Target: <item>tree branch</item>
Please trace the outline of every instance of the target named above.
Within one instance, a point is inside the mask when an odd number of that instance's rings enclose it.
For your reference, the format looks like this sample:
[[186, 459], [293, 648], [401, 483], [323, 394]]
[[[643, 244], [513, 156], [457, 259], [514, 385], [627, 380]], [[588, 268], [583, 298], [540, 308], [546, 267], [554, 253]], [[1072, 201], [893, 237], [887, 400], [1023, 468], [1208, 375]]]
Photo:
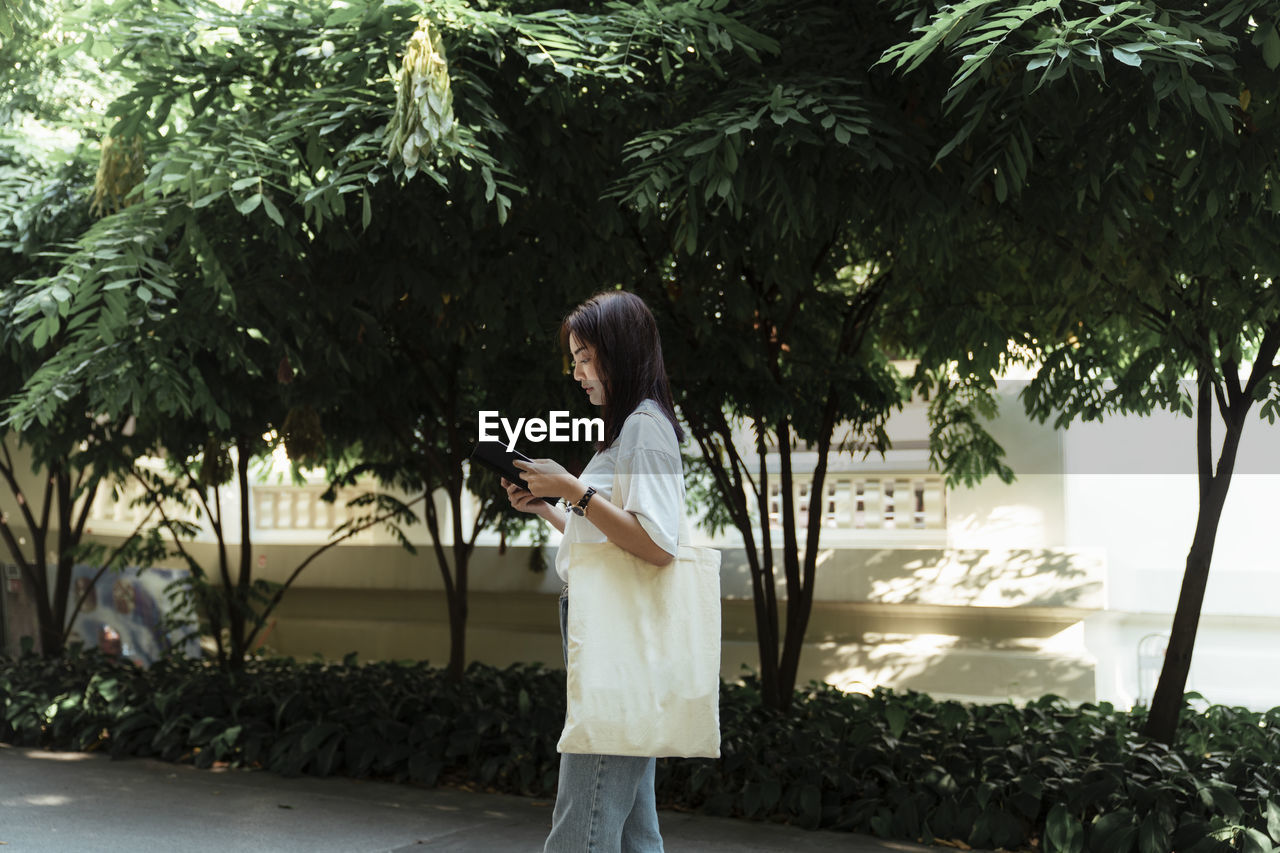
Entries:
[[37, 528], [36, 522], [23, 492], [16, 479], [16, 470], [7, 443], [7, 437], [0, 442], [0, 446], [3, 450], [5, 463], [0, 469], [11, 490], [27, 524], [28, 530], [34, 533]]
[[64, 645], [68, 640], [75, 621], [89, 595], [98, 581], [131, 543], [139, 537], [143, 528], [156, 511], [157, 505], [153, 505], [146, 515], [136, 526], [132, 534], [114, 550], [89, 582], [77, 599], [68, 618], [64, 627], [63, 641]]
[[[217, 537], [221, 542], [221, 524], [220, 513], [215, 515], [208, 502], [203, 489], [192, 474], [184, 461], [178, 463], [187, 481], [187, 489], [195, 494], [212, 526]], [[215, 496], [217, 487], [215, 485]]]
[[1275, 364], [1276, 353], [1280, 350], [1280, 317], [1267, 328], [1242, 393], [1244, 400], [1252, 401], [1257, 388], [1271, 372], [1280, 366]]
[[0, 517], [0, 535], [4, 540], [22, 573], [35, 587], [43, 595], [45, 591], [38, 575], [34, 570], [10, 529], [7, 518]]
[[1213, 481], [1211, 435], [1210, 386], [1206, 368], [1202, 365], [1198, 379], [1197, 410], [1197, 467], [1200, 499], [1202, 506], [1207, 499]]
[[46, 546], [54, 493], [61, 474], [60, 466], [55, 466], [48, 472], [44, 495], [43, 502], [38, 530], [32, 530], [33, 538], [37, 538], [40, 542], [38, 560], [43, 560]]
[[[254, 639], [287, 590], [306, 567], [322, 554], [339, 544], [371, 527], [384, 521], [400, 511], [402, 507], [397, 507], [352, 528], [341, 536], [316, 549], [298, 565], [286, 581], [276, 592], [267, 606], [255, 620], [255, 626], [247, 638], [245, 644], [246, 649], [252, 648]], [[426, 492], [403, 506], [407, 507], [412, 506], [426, 497]]]
[[96, 495], [101, 483], [101, 478], [96, 476], [92, 479], [74, 528], [74, 537], [73, 541], [78, 543], [82, 538]]
[[[1232, 408], [1228, 403], [1227, 398], [1220, 383], [1213, 381], [1211, 383], [1214, 395], [1218, 405], [1221, 416], [1225, 425], [1230, 426], [1232, 417]], [[1231, 390], [1228, 386], [1228, 394]]]
[[173, 537], [175, 546], [188, 565], [201, 575], [205, 574], [203, 567], [186, 551], [174, 528], [174, 522], [168, 516], [163, 507], [163, 499], [139, 472], [135, 465], [131, 470], [135, 478], [143, 487], [152, 501], [155, 508], [160, 513], [162, 525], [167, 529]]

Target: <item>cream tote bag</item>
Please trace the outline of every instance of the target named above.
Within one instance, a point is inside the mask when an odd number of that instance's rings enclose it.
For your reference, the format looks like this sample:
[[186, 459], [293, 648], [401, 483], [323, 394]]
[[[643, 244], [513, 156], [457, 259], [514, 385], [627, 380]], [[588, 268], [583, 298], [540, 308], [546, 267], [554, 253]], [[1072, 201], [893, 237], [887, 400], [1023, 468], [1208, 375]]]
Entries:
[[688, 525], [683, 522], [676, 560], [664, 567], [653, 566], [610, 543], [571, 543], [568, 565], [570, 589], [566, 632], [568, 657], [566, 722], [557, 747], [559, 752], [635, 756], [720, 757], [719, 702], [721, 636], [720, 553], [713, 549], [688, 547]]

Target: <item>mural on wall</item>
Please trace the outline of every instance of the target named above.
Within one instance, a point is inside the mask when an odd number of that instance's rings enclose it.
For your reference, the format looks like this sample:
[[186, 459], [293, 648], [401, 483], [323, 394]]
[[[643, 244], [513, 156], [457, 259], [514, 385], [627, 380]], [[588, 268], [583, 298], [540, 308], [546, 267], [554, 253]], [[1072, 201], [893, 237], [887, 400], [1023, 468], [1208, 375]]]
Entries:
[[[174, 607], [165, 589], [170, 583], [190, 573], [184, 570], [150, 568], [143, 570], [131, 567], [121, 571], [107, 571], [93, 584], [97, 568], [78, 564], [73, 571], [73, 602], [88, 588], [93, 585], [74, 623], [70, 638], [71, 642], [82, 642], [86, 647], [95, 646], [105, 653], [118, 655], [145, 666], [155, 662], [169, 649], [174, 647], [189, 629], [166, 630], [165, 617]], [[192, 637], [175, 650], [189, 657], [201, 656], [199, 643]]]

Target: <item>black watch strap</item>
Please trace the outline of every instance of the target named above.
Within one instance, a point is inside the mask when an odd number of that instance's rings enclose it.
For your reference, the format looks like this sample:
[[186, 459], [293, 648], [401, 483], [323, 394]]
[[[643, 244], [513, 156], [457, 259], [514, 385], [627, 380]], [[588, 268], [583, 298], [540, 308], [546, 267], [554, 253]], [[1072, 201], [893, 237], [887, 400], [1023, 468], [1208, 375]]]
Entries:
[[569, 504], [569, 509], [575, 514], [579, 516], [584, 516], [588, 505], [591, 499], [596, 494], [596, 490], [593, 486], [588, 488], [584, 495], [575, 503]]

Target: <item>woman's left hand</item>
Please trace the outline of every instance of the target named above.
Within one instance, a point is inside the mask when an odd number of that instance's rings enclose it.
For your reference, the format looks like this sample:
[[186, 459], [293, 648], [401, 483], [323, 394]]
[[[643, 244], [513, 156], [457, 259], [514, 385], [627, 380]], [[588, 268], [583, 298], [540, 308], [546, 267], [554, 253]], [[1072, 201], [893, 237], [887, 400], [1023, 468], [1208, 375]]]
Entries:
[[567, 472], [565, 468], [553, 460], [547, 459], [534, 459], [528, 462], [514, 459], [513, 464], [522, 471], [522, 476], [533, 495], [540, 497], [549, 497], [566, 498], [573, 500], [579, 499], [586, 489], [578, 479]]

